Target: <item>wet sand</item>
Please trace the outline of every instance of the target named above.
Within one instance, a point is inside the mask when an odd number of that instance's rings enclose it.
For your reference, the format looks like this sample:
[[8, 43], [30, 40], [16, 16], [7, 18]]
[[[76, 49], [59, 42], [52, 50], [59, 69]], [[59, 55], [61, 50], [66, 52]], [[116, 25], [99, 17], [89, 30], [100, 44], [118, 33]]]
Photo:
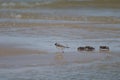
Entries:
[[31, 67], [46, 66], [55, 66], [59, 65], [60, 66], [64, 65], [77, 64], [86, 64], [99, 62], [103, 60], [111, 59], [112, 58], [111, 53], [107, 52], [104, 52], [100, 53], [96, 51], [97, 52], [76, 52], [78, 51], [72, 52], [64, 52], [66, 53], [58, 52], [51, 52], [47, 53], [34, 50], [21, 49], [9, 48], [3, 48], [5, 49], [1, 48], [3, 49], [0, 52], [0, 68], [5, 68], [7, 69], [14, 68], [12, 69], [17, 68]]
[[42, 54], [47, 53], [47, 52], [36, 50], [29, 49], [19, 48], [13, 48], [6, 46], [8, 47], [2, 47], [4, 46], [0, 47], [0, 57], [7, 56], [13, 56], [18, 55], [31, 54]]
[[[112, 59], [111, 55], [112, 56], [113, 55], [117, 57], [117, 54], [119, 57], [119, 38], [120, 36], [118, 35], [120, 30], [119, 25], [111, 24], [104, 24], [104, 25], [84, 23], [85, 24], [77, 23], [73, 23], [67, 22], [69, 23], [64, 22], [56, 23], [48, 23], [50, 22], [42, 23], [43, 22], [37, 23], [19, 23], [19, 21], [15, 23], [14, 24], [10, 22], [11, 23], [7, 22], [6, 24], [1, 24], [1, 28], [0, 33], [1, 33], [0, 38], [1, 38], [0, 43], [0, 55], [1, 61], [0, 59], [1, 64], [0, 64], [2, 69], [5, 65], [7, 68], [16, 67], [14, 66], [18, 65], [17, 67], [33, 66], [44, 66], [70, 64], [80, 64], [93, 63], [97, 61], [99, 62], [100, 61], [111, 58]], [[77, 47], [82, 46], [87, 46], [87, 45], [95, 47], [95, 51], [91, 52], [79, 52], [77, 51]], [[56, 47], [54, 45], [55, 42], [59, 42], [65, 45], [71, 46], [70, 47], [70, 49], [65, 49], [65, 53], [61, 53], [61, 50], [56, 49]], [[110, 48], [110, 52], [99, 52], [99, 46], [101, 45], [108, 45]], [[19, 59], [16, 57], [20, 57]], [[112, 26], [115, 25], [115, 27]], [[24, 59], [25, 61], [25, 62], [23, 61]], [[6, 59], [7, 57], [7, 61]]]

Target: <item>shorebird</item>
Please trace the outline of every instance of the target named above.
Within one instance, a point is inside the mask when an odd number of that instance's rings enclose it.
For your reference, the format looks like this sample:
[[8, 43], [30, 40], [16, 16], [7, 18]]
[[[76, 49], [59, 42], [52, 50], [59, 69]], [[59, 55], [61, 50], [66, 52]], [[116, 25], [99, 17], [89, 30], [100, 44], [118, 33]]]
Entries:
[[78, 47], [77, 50], [80, 51], [84, 51], [85, 49], [85, 47]]
[[101, 51], [109, 51], [109, 47], [107, 46], [100, 46], [99, 49]]
[[78, 47], [77, 50], [80, 51], [94, 51], [95, 49], [95, 48], [90, 46], [87, 46], [83, 47]]
[[70, 47], [62, 45], [63, 44], [55, 43], [56, 48], [60, 49], [60, 51], [61, 49], [63, 54], [64, 52], [65, 47], [66, 48], [70, 48]]

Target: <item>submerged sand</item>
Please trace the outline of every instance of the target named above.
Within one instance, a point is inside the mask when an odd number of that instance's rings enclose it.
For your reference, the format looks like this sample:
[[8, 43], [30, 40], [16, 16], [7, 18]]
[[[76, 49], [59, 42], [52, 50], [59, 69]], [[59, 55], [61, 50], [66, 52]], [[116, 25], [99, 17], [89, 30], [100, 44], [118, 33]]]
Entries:
[[37, 50], [27, 49], [22, 48], [18, 48], [4, 47], [0, 47], [0, 57], [9, 56], [21, 55], [28, 54], [37, 54], [48, 53], [46, 52]]

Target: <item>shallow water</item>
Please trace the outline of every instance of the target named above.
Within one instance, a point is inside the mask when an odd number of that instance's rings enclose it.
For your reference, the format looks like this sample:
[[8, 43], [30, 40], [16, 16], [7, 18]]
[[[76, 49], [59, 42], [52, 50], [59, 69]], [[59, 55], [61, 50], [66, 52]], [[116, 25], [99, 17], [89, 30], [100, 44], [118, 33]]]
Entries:
[[[30, 0], [34, 2], [31, 3], [27, 0], [26, 3], [19, 2], [19, 0], [13, 0], [14, 3], [8, 1], [6, 2], [1, 0], [0, 5], [0, 47], [5, 47], [20, 48], [38, 50], [46, 51], [46, 54], [43, 53], [19, 55], [7, 56], [0, 56], [0, 79], [3, 80], [64, 80], [116, 80], [120, 80], [120, 34], [120, 8], [100, 8], [92, 6], [93, 7], [78, 7], [80, 6], [74, 7], [64, 7], [59, 8], [51, 7], [49, 8], [44, 6], [40, 7], [41, 4], [35, 3], [36, 0]], [[91, 52], [78, 52], [77, 47], [81, 46], [85, 46], [88, 45], [95, 47], [95, 51]], [[65, 53], [61, 53], [61, 51], [57, 49], [54, 45], [55, 41], [71, 47], [69, 49], [65, 49]], [[99, 52], [99, 46], [106, 45], [110, 47], [110, 52]], [[42, 2], [44, 0], [38, 0], [47, 5], [48, 3]], [[24, 7], [20, 7], [24, 5]]]
[[47, 67], [49, 66], [44, 67], [40, 66], [42, 67], [31, 67], [16, 69], [2, 69], [0, 73], [0, 76], [2, 80], [22, 80], [20, 79], [25, 80], [40, 80], [38, 79], [45, 80], [59, 80], [63, 79], [70, 80], [81, 80], [79, 79], [87, 80], [92, 79], [99, 80], [103, 79], [101, 80], [116, 80], [114, 79], [119, 80], [120, 78], [120, 74], [119, 74], [120, 72], [118, 67], [120, 67], [120, 66], [112, 65], [110, 63], [108, 67], [106, 64], [101, 64], [101, 63], [97, 65], [96, 65], [91, 64], [93, 65], [86, 64], [88, 65], [80, 64], [74, 64], [59, 66], [51, 66]]
[[113, 79], [119, 80], [120, 78], [120, 71], [119, 69], [120, 65], [119, 60], [120, 62], [120, 55], [113, 51], [114, 52], [108, 53], [91, 52], [83, 53], [75, 52], [69, 53], [65, 52], [64, 54], [59, 52], [56, 53], [40, 54], [26, 55], [16, 56], [0, 57], [0, 79], [5, 80], [26, 80], [49, 80], [60, 80], [62, 79], [73, 80], [71, 79], [78, 80], [82, 79], [85, 80], [93, 79], [98, 80], [115, 80]]

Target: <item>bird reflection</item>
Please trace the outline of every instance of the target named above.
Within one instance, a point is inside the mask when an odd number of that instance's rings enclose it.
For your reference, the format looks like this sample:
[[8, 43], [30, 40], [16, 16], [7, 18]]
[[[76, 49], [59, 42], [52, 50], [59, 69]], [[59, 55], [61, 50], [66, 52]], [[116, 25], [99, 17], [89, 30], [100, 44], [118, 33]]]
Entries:
[[55, 55], [55, 60], [57, 65], [61, 65], [66, 64], [66, 61], [65, 61], [63, 53], [59, 53], [58, 51]]

